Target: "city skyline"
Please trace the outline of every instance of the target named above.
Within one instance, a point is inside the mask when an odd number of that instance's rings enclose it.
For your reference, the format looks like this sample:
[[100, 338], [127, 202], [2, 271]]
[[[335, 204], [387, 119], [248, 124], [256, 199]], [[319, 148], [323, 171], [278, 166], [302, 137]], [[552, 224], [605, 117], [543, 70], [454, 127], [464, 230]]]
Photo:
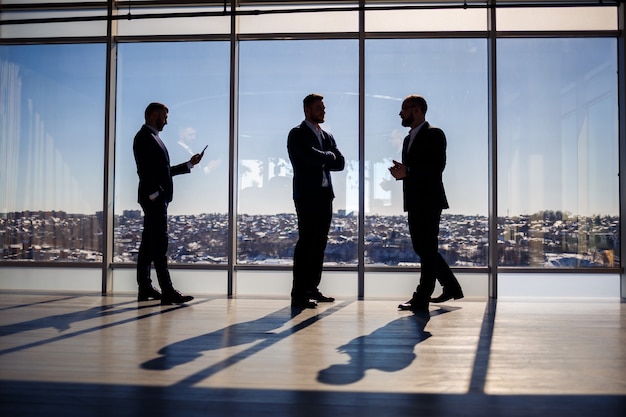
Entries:
[[[614, 267], [620, 264], [619, 235], [619, 216], [581, 217], [567, 213], [547, 211], [530, 216], [506, 217], [498, 218], [497, 245], [499, 266], [529, 266], [555, 268], [570, 267]], [[0, 259], [19, 261], [87, 261], [98, 262], [102, 260], [102, 212], [91, 215], [79, 215], [62, 212], [21, 212], [0, 216], [0, 234], [3, 244], [0, 250]], [[297, 219], [295, 214], [284, 213], [271, 215], [239, 215], [237, 221], [237, 248], [236, 263], [253, 264], [291, 265], [297, 234]], [[228, 262], [228, 213], [199, 215], [170, 215], [168, 221], [171, 244], [167, 253], [173, 263], [193, 263], [224, 264]], [[459, 267], [487, 266], [489, 245], [489, 224], [487, 216], [448, 215], [443, 214], [440, 226], [440, 251], [451, 265]], [[364, 219], [364, 251], [366, 265], [419, 266], [419, 260], [412, 248], [405, 217], [401, 215], [388, 216], [370, 215]], [[358, 265], [358, 218], [352, 213], [338, 213], [332, 218], [325, 263], [337, 265]], [[143, 219], [141, 210], [128, 210], [115, 217], [113, 262], [135, 262], [140, 242]]]

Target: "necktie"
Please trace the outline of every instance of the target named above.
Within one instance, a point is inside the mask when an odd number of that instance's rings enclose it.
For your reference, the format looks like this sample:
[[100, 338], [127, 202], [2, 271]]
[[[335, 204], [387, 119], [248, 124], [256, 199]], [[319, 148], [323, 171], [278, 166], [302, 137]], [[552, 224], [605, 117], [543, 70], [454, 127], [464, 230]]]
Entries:
[[410, 134], [404, 138], [402, 152], [402, 161], [404, 162], [406, 158], [409, 149], [410, 141]]
[[[328, 150], [327, 149], [327, 144], [326, 146], [327, 141], [323, 131], [320, 128], [319, 134], [320, 132], [320, 138], [319, 136], [321, 148], [324, 151]], [[329, 186], [330, 180], [329, 175], [324, 166], [323, 169], [322, 187], [327, 187]]]

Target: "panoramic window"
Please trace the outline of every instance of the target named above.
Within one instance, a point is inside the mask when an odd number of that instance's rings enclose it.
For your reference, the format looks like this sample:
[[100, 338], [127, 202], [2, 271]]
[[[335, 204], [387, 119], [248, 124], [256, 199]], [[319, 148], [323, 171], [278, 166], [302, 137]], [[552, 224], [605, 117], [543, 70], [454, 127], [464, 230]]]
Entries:
[[500, 266], [555, 267], [619, 267], [619, 233], [617, 68], [615, 39], [504, 39], [498, 41], [498, 257]]
[[0, 46], [0, 183], [0, 231], [2, 260], [57, 261], [102, 261], [102, 213], [104, 130], [105, 50], [104, 44], [81, 44], [77, 45], [40, 45]]
[[426, 117], [430, 124], [442, 128], [447, 137], [447, 162], [443, 180], [451, 209], [443, 210], [440, 228], [440, 251], [451, 266], [484, 266], [487, 262], [488, 152], [487, 71], [486, 41], [479, 39], [397, 40], [368, 40], [366, 44], [365, 151], [365, 233], [366, 263], [377, 265], [417, 265], [419, 260], [412, 247], [403, 206], [402, 182], [394, 179], [388, 170], [394, 159], [400, 161], [403, 141], [410, 129], [401, 126], [400, 109], [404, 97], [411, 94], [421, 94], [427, 100], [428, 106]]
[[333, 217], [325, 259], [328, 264], [353, 264], [357, 262], [358, 156], [358, 43], [353, 40], [307, 40], [303, 41], [258, 41], [240, 42], [238, 177], [238, 262], [248, 264], [291, 263], [298, 234], [294, 203], [292, 199], [292, 169], [287, 150], [287, 139], [289, 130], [304, 121], [303, 98], [310, 93], [318, 93], [324, 96], [326, 115], [322, 128], [333, 134], [340, 150], [346, 159], [345, 171], [332, 173], [332, 181], [336, 197], [333, 203]]
[[195, 153], [199, 153], [207, 146], [203, 160], [189, 174], [174, 177], [174, 198], [168, 209], [170, 237], [168, 255], [173, 263], [205, 263], [218, 264], [227, 262], [228, 220], [229, 70], [229, 50], [226, 42], [175, 42], [171, 43], [135, 43], [118, 45], [115, 189], [115, 247], [114, 254], [116, 262], [135, 262], [141, 238], [143, 214], [137, 200], [138, 177], [132, 148], [133, 138], [144, 122], [144, 110], [151, 101], [162, 102], [169, 108], [168, 123], [159, 135], [167, 147], [172, 166], [187, 161]]
[[[176, 264], [206, 264], [208, 269], [225, 270], [214, 265], [256, 266], [291, 265], [298, 232], [292, 193], [293, 170], [287, 152], [287, 134], [304, 119], [302, 100], [309, 93], [323, 94], [326, 108], [325, 130], [333, 134], [347, 162], [344, 171], [331, 173], [336, 195], [325, 263], [352, 274], [362, 256], [367, 273], [421, 264], [412, 248], [402, 204], [402, 182], [393, 180], [387, 169], [398, 158], [406, 132], [398, 114], [404, 96], [421, 93], [428, 101], [427, 121], [443, 129], [447, 137], [447, 165], [443, 177], [450, 208], [441, 213], [439, 249], [450, 265], [483, 273], [490, 265], [489, 250], [492, 243], [501, 272], [538, 272], [530, 269], [583, 268], [588, 272], [613, 274], [621, 267], [619, 158], [618, 63], [622, 38], [617, 5], [496, 7], [494, 23], [490, 7], [463, 7], [462, 3], [445, 5], [366, 1], [362, 11], [355, 0], [328, 5], [323, 2], [244, 2], [234, 8], [241, 13], [233, 19], [222, 3], [159, 6], [158, 2], [118, 5], [115, 25], [108, 26], [101, 0], [10, 0], [0, 20], [0, 130], [0, 260], [7, 262], [87, 262], [89, 268], [108, 268], [102, 253], [111, 253], [117, 265], [135, 263], [142, 232], [143, 214], [137, 200], [138, 179], [131, 141], [143, 123], [146, 104], [158, 100], [170, 108], [168, 124], [161, 134], [173, 165], [184, 162], [207, 146], [203, 161], [188, 175], [174, 177], [174, 199], [169, 208], [169, 260]], [[114, 119], [115, 163], [107, 167], [105, 126]], [[104, 207], [105, 172], [114, 172], [113, 207]], [[114, 218], [113, 242], [103, 247], [105, 212]], [[107, 39], [110, 35], [114, 69], [107, 81]], [[495, 154], [489, 159], [490, 122], [494, 122]], [[236, 255], [229, 253], [230, 237], [236, 238]], [[490, 213], [489, 194], [492, 186], [496, 200]], [[232, 50], [236, 51], [236, 69], [230, 62]], [[492, 50], [489, 28], [497, 39]], [[237, 207], [230, 214], [229, 197]], [[186, 11], [196, 16], [170, 14]], [[50, 10], [39, 7], [54, 2]], [[489, 224], [498, 224], [490, 235]]]

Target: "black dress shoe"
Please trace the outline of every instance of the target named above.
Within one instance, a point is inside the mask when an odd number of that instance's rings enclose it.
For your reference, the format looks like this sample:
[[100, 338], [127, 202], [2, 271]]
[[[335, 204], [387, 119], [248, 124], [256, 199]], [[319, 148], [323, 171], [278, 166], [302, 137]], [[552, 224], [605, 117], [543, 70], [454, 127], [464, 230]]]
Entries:
[[194, 299], [194, 296], [184, 295], [176, 290], [172, 290], [164, 293], [161, 299], [161, 305], [183, 304], [190, 301]]
[[410, 310], [410, 307], [414, 298], [415, 298], [415, 293], [414, 293], [412, 298], [398, 305], [398, 308], [402, 310]]
[[451, 292], [453, 291], [448, 291], [444, 290], [440, 296], [433, 298], [430, 299], [430, 302], [435, 303], [440, 303], [453, 299], [455, 300], [464, 298], [464, 295], [461, 289], [457, 291]]
[[415, 312], [428, 311], [428, 303], [420, 301], [416, 299], [416, 294], [414, 293], [412, 298], [405, 302], [398, 305], [398, 309], [404, 311], [411, 311]]
[[159, 291], [152, 287], [144, 289], [139, 289], [138, 294], [138, 300], [139, 302], [143, 301], [147, 301], [150, 299], [159, 300], [163, 297]]
[[309, 299], [293, 299], [292, 297], [291, 303], [291, 307], [294, 308], [302, 309], [311, 308], [316, 308], [317, 306], [317, 302], [313, 300]]
[[329, 297], [325, 296], [320, 292], [318, 292], [311, 295], [310, 298], [318, 302], [328, 302], [328, 303], [336, 301], [334, 297]]
[[429, 310], [428, 303], [422, 303], [407, 302], [403, 303], [398, 306], [399, 310], [404, 311], [420, 312], [428, 312]]

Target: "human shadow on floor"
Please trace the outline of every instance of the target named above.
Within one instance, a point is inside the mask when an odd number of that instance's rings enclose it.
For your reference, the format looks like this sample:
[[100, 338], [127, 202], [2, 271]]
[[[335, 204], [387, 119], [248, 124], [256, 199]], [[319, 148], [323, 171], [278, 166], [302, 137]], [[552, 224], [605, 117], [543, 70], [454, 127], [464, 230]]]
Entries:
[[[66, 301], [72, 299], [76, 299], [81, 297], [83, 295], [71, 295], [73, 296], [68, 296], [57, 298], [33, 301], [33, 302], [14, 305], [10, 305], [5, 307], [0, 308], [0, 311], [10, 310], [23, 308], [27, 308], [40, 305], [56, 303]], [[51, 294], [52, 297], [59, 297], [55, 294]]]
[[133, 305], [137, 302], [123, 302], [121, 303], [96, 306], [83, 310], [37, 318], [27, 321], [0, 326], [0, 337], [27, 331], [49, 328], [55, 328], [60, 333], [69, 330], [72, 324], [78, 322], [136, 310], [136, 307], [124, 308], [118, 308], [124, 305]]
[[364, 377], [367, 370], [374, 369], [386, 372], [395, 372], [407, 367], [416, 359], [415, 346], [432, 336], [430, 332], [425, 331], [425, 327], [431, 318], [451, 311], [458, 308], [444, 307], [428, 312], [420, 312], [401, 317], [367, 335], [361, 336], [338, 348], [339, 352], [348, 354], [351, 360], [346, 364], [334, 364], [320, 371], [317, 378], [318, 382], [333, 385], [345, 385], [355, 383]]
[[142, 369], [155, 370], [168, 370], [180, 365], [190, 362], [202, 356], [202, 352], [240, 345], [249, 344], [246, 348], [229, 355], [223, 359], [179, 381], [176, 386], [187, 386], [191, 387], [229, 367], [234, 365], [313, 325], [319, 321], [350, 305], [353, 301], [348, 300], [333, 305], [325, 309], [313, 310], [311, 316], [283, 329], [280, 329], [304, 310], [286, 307], [259, 319], [241, 323], [237, 323], [222, 329], [203, 335], [172, 344], [165, 347], [158, 352], [161, 356], [148, 361], [140, 365]]
[[248, 344], [253, 342], [262, 341], [272, 343], [286, 336], [281, 333], [273, 332], [298, 315], [303, 310], [286, 307], [255, 320], [239, 323], [202, 335], [168, 345], [158, 351], [159, 357], [150, 360], [141, 364], [141, 368], [151, 370], [167, 370], [192, 361], [202, 356], [201, 352]]
[[[168, 306], [168, 308], [154, 309], [155, 305], [135, 306], [137, 301], [128, 301], [119, 303], [96, 306], [83, 310], [60, 314], [46, 316], [22, 322], [0, 326], [0, 337], [9, 336], [19, 333], [47, 329], [56, 329], [59, 333], [54, 336], [46, 336], [41, 340], [34, 340], [27, 344], [0, 350], [0, 355], [3, 355], [67, 339], [136, 321], [157, 315], [168, 313], [187, 306], [185, 305]], [[76, 330], [72, 330], [73, 325], [80, 322], [114, 316], [120, 316], [120, 320], [102, 323], [83, 328], [78, 325]], [[146, 309], [149, 313], [123, 318], [124, 314], [136, 312]]]

